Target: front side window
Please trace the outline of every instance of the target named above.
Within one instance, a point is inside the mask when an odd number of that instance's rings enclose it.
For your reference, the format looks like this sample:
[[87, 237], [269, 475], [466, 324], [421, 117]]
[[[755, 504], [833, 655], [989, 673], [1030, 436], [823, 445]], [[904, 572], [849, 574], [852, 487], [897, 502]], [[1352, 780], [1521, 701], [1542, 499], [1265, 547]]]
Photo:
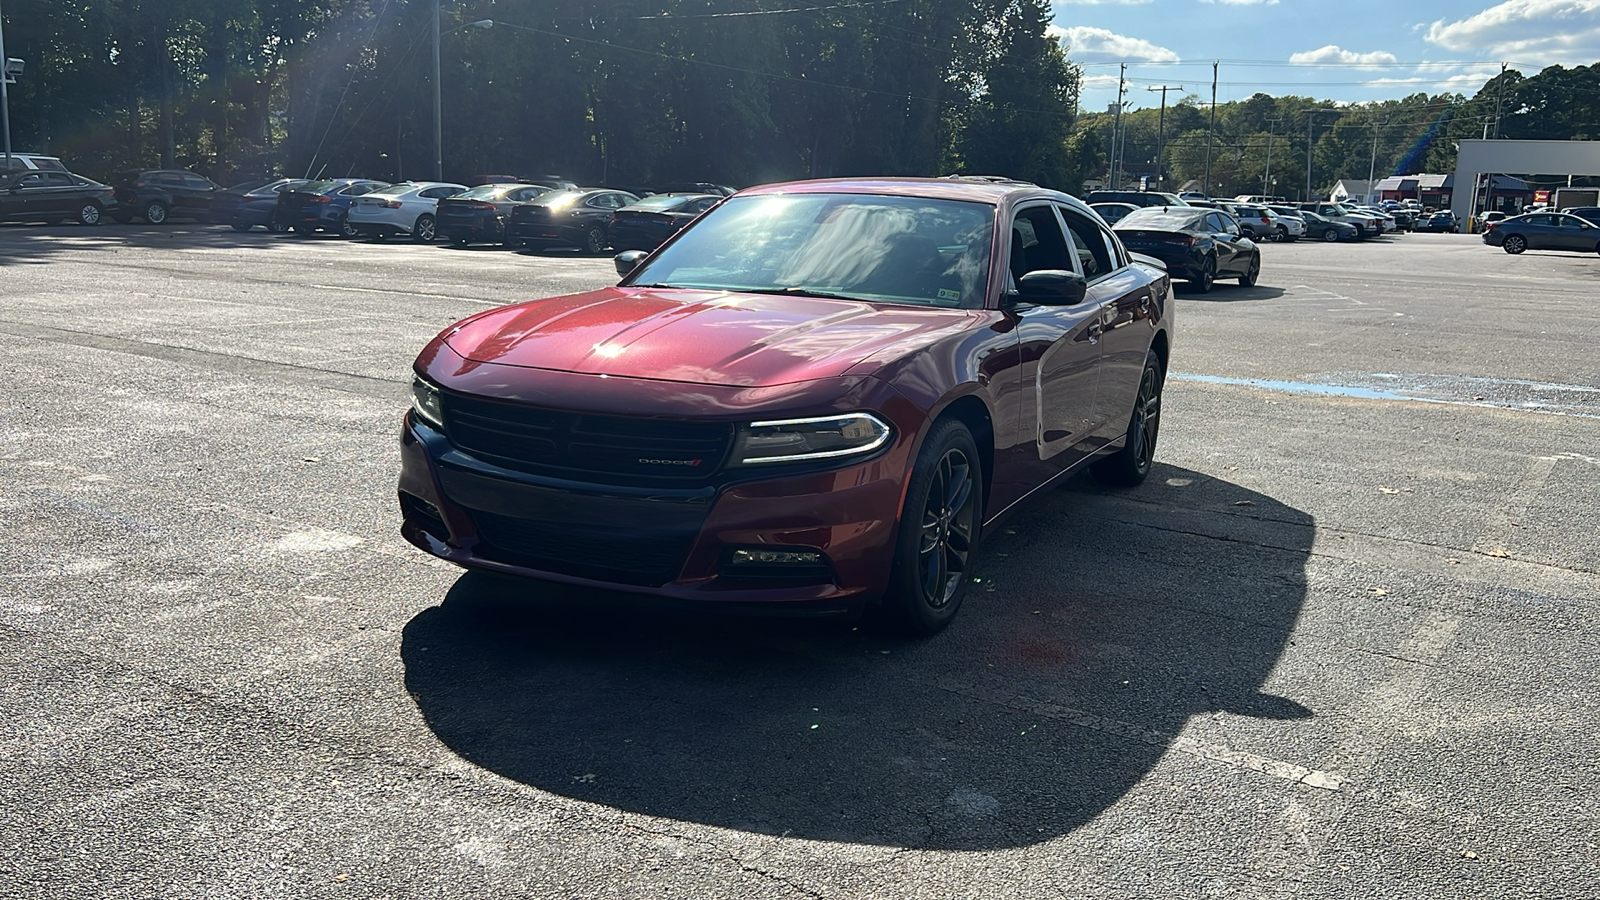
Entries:
[[936, 199], [858, 194], [800, 194], [753, 195], [729, 199], [700, 219], [647, 265], [635, 271], [626, 283], [811, 296], [951, 308], [981, 308], [986, 296], [995, 208], [987, 204]]
[[1090, 281], [1109, 274], [1117, 268], [1117, 263], [1099, 226], [1071, 209], [1060, 209], [1070, 232], [1085, 278]]

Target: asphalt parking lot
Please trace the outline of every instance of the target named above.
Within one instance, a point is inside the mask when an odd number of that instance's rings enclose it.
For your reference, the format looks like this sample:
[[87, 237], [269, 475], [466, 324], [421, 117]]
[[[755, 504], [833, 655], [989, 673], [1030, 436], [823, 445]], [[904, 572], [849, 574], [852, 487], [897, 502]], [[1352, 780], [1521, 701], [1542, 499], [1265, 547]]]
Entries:
[[484, 307], [612, 282], [609, 259], [284, 237], [181, 224], [165, 228], [0, 227], [1, 404], [0, 727], [0, 897], [1106, 897], [1600, 897], [1600, 512], [1600, 256], [1534, 252], [1513, 258], [1464, 235], [1409, 235], [1361, 245], [1266, 245], [1260, 286], [1181, 294], [1157, 471], [1140, 490], [1118, 493], [1078, 479], [1011, 520], [988, 540], [976, 590], [951, 630], [926, 642], [891, 641], [830, 623], [718, 618], [466, 574], [413, 550], [396, 533], [397, 437], [412, 357], [439, 328]]

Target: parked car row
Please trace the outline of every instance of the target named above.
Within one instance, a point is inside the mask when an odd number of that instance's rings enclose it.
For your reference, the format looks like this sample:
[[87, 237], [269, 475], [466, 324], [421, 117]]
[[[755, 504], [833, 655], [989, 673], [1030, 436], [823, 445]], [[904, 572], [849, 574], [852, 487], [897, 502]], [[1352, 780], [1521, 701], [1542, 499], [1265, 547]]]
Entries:
[[109, 186], [70, 172], [54, 158], [18, 155], [9, 171], [0, 174], [0, 220], [54, 222], [73, 220], [94, 226], [108, 216], [125, 223], [138, 219], [157, 226], [177, 217], [227, 225], [243, 233], [261, 226], [275, 233], [329, 233], [380, 240], [403, 236], [422, 243], [443, 240], [459, 246], [485, 242], [536, 248], [567, 244], [596, 254], [613, 245], [620, 250], [653, 249], [734, 190], [707, 182], [667, 185], [689, 191], [664, 193], [583, 187], [556, 178], [475, 186], [443, 182], [387, 182], [363, 178], [257, 180], [225, 188], [195, 173], [178, 170], [132, 170], [120, 173]]

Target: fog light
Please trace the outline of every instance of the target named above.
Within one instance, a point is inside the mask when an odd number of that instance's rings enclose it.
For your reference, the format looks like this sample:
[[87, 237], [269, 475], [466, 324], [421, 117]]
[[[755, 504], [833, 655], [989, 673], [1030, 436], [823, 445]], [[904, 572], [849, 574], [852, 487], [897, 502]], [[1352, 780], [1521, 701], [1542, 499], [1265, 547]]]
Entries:
[[793, 551], [750, 549], [740, 549], [732, 553], [731, 562], [735, 567], [772, 565], [781, 566], [807, 566], [820, 565], [823, 561], [821, 552], [809, 551]]

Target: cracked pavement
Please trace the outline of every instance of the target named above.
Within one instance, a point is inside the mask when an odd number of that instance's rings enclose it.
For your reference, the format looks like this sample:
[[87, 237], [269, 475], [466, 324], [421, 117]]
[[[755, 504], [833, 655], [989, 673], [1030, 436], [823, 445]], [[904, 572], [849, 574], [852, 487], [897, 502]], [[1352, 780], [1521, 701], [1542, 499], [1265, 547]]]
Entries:
[[948, 633], [924, 642], [888, 641], [834, 622], [745, 619], [651, 609], [648, 602], [462, 573], [399, 539], [393, 490], [410, 359], [436, 330], [484, 307], [612, 281], [608, 259], [292, 238], [177, 224], [167, 228], [0, 227], [0, 325], [9, 390], [1, 403], [0, 728], [0, 896], [24, 898], [352, 897], [883, 898], [924, 897], [1591, 897], [1599, 895], [1600, 523], [1593, 500], [1600, 473], [1600, 259], [1570, 254], [1503, 255], [1470, 236], [1411, 235], [1366, 245], [1266, 245], [1261, 285], [1181, 296], [1157, 471], [1142, 489], [1118, 493], [1079, 478], [1029, 506], [989, 536], [968, 605]]

